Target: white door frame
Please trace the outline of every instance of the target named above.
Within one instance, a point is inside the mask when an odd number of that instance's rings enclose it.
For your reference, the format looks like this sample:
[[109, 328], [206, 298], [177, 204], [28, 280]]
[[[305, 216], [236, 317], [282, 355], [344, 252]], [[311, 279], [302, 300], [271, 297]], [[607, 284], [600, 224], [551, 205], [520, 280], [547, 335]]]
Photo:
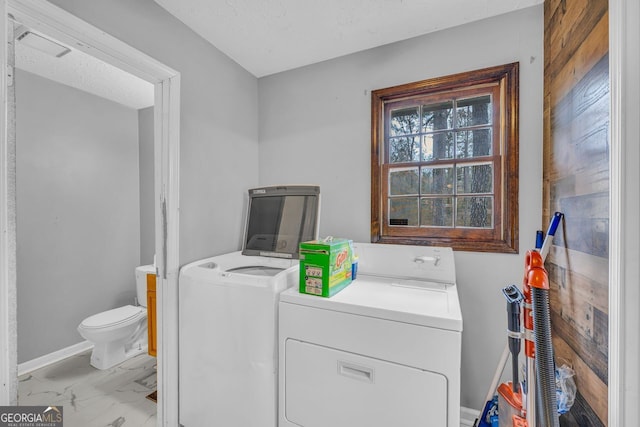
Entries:
[[638, 186], [640, 179], [638, 170], [640, 127], [640, 84], [638, 80], [638, 70], [640, 66], [640, 32], [638, 25], [640, 18], [640, 6], [636, 0], [609, 0], [609, 44], [611, 113], [610, 118], [610, 173], [609, 310], [609, 339], [608, 426], [625, 426], [636, 425], [640, 412], [638, 404], [640, 397], [640, 377], [638, 359], [640, 348], [640, 335], [637, 328], [640, 323], [640, 290], [638, 284], [640, 276], [638, 267], [640, 234], [637, 216], [640, 209]]
[[[155, 85], [154, 131], [155, 173], [155, 243], [158, 271], [157, 303], [158, 317], [158, 426], [178, 426], [178, 314], [177, 286], [179, 267], [179, 157], [180, 113], [180, 74], [172, 69], [52, 4], [39, 0], [0, 0], [0, 12], [3, 17], [0, 21], [0, 70], [12, 71], [7, 68], [8, 13], [21, 23], [139, 77]], [[15, 250], [15, 169], [10, 167], [15, 161], [8, 134], [7, 73], [0, 73], [0, 372], [0, 405], [11, 405], [17, 402], [17, 350]]]

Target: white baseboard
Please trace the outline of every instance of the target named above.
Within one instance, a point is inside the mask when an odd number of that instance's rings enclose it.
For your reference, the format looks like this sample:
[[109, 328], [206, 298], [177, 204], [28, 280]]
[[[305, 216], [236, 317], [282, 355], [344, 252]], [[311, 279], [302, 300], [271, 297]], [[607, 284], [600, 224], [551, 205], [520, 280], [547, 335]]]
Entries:
[[18, 364], [18, 376], [24, 375], [42, 367], [46, 366], [64, 359], [68, 357], [73, 356], [93, 348], [93, 344], [88, 341], [84, 341], [73, 345], [51, 353], [42, 356], [35, 359]]
[[460, 414], [461, 414], [460, 419], [460, 423], [461, 427], [468, 427], [466, 426], [472, 427], [475, 421], [480, 415], [480, 411], [478, 410], [468, 408], [464, 407], [461, 407]]

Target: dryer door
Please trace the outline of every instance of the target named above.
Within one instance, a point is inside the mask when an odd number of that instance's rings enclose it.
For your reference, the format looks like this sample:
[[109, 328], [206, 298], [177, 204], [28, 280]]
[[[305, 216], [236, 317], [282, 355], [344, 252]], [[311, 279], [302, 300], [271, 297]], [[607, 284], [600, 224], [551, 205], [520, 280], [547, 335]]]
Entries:
[[285, 347], [285, 417], [288, 421], [304, 427], [351, 427], [356, 426], [379, 427], [447, 426], [447, 383], [445, 377], [436, 373], [304, 342], [288, 338]]

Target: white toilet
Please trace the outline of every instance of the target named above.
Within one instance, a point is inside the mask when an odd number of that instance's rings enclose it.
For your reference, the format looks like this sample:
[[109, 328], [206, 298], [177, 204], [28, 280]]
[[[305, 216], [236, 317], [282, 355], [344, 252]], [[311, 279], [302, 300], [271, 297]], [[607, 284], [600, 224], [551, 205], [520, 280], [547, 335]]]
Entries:
[[148, 347], [147, 322], [147, 274], [155, 274], [155, 267], [151, 265], [137, 267], [135, 271], [137, 298], [140, 306], [128, 305], [99, 313], [86, 318], [77, 328], [81, 336], [94, 344], [90, 362], [92, 366], [102, 370], [110, 368], [121, 363], [126, 360], [139, 354], [147, 352]]

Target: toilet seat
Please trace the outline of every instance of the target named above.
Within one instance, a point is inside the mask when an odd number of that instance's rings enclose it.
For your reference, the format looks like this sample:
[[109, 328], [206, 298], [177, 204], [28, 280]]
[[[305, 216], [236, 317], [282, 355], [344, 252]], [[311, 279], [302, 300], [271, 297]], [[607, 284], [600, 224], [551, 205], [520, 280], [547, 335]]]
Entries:
[[130, 323], [133, 323], [137, 321], [146, 314], [146, 310], [144, 307], [129, 305], [109, 310], [93, 315], [87, 318], [81, 323], [80, 327], [86, 329], [103, 329]]

